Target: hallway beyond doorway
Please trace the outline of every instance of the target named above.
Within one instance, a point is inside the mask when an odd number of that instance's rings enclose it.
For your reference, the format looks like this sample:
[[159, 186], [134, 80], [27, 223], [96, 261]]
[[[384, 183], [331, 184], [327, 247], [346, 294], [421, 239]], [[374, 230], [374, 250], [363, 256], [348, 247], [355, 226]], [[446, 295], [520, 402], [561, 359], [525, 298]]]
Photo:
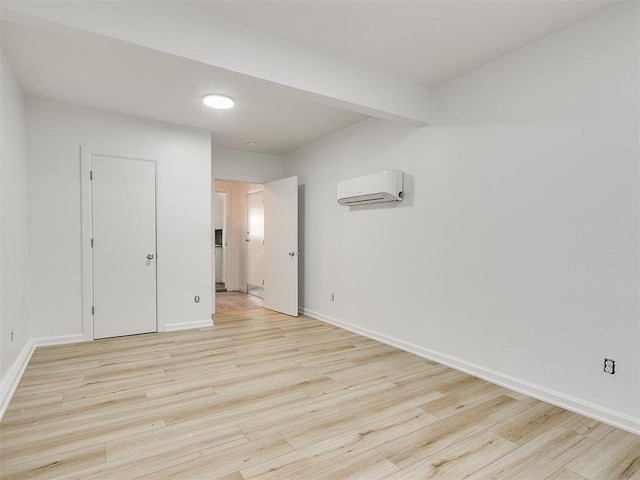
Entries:
[[252, 295], [236, 291], [230, 292], [221, 292], [216, 294], [216, 313], [220, 312], [244, 309], [263, 308], [263, 302], [262, 298]]

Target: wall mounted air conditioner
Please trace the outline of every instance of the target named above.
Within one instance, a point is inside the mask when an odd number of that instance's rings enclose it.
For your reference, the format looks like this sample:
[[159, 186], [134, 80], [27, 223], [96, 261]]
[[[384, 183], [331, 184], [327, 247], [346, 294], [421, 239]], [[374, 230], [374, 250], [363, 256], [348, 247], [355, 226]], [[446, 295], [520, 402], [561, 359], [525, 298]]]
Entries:
[[354, 206], [387, 202], [398, 202], [402, 201], [403, 195], [404, 173], [397, 170], [387, 170], [382, 172], [353, 178], [344, 180], [338, 182], [338, 203], [345, 206]]

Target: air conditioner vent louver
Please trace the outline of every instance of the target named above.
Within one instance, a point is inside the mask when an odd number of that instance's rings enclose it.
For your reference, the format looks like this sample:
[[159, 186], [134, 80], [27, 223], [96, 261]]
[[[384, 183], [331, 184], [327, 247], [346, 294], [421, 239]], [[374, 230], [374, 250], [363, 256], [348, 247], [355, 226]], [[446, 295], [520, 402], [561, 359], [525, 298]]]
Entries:
[[394, 202], [401, 202], [403, 197], [404, 177], [403, 172], [396, 170], [388, 170], [379, 173], [343, 180], [338, 183], [338, 203], [345, 206], [354, 206], [379, 203]]

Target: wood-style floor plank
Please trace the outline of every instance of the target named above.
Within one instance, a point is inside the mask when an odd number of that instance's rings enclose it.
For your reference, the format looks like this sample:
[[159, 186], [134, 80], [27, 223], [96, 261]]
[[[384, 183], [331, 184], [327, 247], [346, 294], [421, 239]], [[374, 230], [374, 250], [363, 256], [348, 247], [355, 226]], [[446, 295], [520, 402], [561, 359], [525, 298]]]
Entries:
[[470, 477], [476, 472], [489, 465], [517, 448], [515, 444], [485, 430], [461, 441], [407, 467], [387, 479], [390, 480], [413, 479], [438, 479], [442, 480], [455, 479], [464, 479]]
[[0, 479], [165, 479], [169, 478], [239, 480], [351, 479], [443, 479], [640, 480], [640, 437], [533, 399], [375, 341], [304, 316], [294, 318], [261, 309], [227, 311], [215, 316], [215, 327], [185, 331], [139, 335], [37, 349], [0, 425]]
[[448, 417], [438, 422], [403, 436], [378, 448], [378, 450], [393, 461], [398, 466], [405, 468], [421, 460], [487, 429], [499, 421], [510, 417], [528, 407], [507, 396], [502, 396], [472, 408], [458, 415]]
[[550, 476], [547, 480], [586, 480], [585, 478], [565, 468], [557, 471], [554, 475]]
[[576, 434], [567, 429], [560, 426], [550, 430], [506, 455], [475, 474], [479, 478], [500, 478], [538, 480], [543, 480], [554, 474], [569, 462], [583, 453], [593, 445], [594, 441]]
[[640, 478], [640, 437], [630, 438], [628, 434], [619, 430], [614, 430], [603, 439], [607, 450], [602, 448], [602, 443], [595, 444], [582, 455], [567, 465], [568, 469], [590, 480], [606, 477], [611, 480], [619, 480], [633, 478]]
[[410, 409], [389, 417], [381, 419], [369, 424], [364, 424], [359, 428], [300, 449], [283, 456], [274, 458], [241, 472], [246, 479], [273, 480], [279, 480], [283, 478], [301, 478], [309, 472], [315, 472], [323, 470], [324, 466], [329, 466], [335, 461], [335, 457], [345, 452], [361, 452], [373, 449], [381, 444], [399, 437], [411, 431], [433, 423], [439, 419], [419, 409]]

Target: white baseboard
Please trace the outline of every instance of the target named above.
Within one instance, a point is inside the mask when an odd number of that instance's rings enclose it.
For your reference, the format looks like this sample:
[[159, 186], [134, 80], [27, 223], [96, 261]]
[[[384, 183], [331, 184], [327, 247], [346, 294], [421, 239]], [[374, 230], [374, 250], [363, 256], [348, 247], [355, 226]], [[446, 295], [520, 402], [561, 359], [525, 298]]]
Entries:
[[34, 345], [36, 347], [71, 344], [89, 341], [92, 341], [92, 339], [87, 339], [81, 334], [75, 334], [73, 335], [65, 335], [61, 336], [45, 337], [33, 339]]
[[25, 345], [11, 367], [2, 379], [0, 383], [0, 420], [2, 419], [19, 383], [33, 353], [35, 349], [35, 343], [31, 338]]
[[2, 419], [20, 381], [36, 348], [42, 346], [75, 343], [85, 341], [83, 335], [68, 335], [64, 336], [48, 337], [43, 338], [29, 339], [5, 376], [0, 382], [0, 420]]
[[165, 325], [164, 331], [168, 332], [173, 331], [184, 330], [189, 329], [204, 328], [213, 326], [213, 320], [209, 318], [205, 320], [188, 322], [180, 323], [174, 323]]
[[607, 408], [513, 377], [438, 352], [371, 330], [307, 309], [301, 308], [301, 313], [327, 323], [343, 328], [347, 330], [428, 359], [523, 394], [630, 432], [640, 435], [640, 419]]

